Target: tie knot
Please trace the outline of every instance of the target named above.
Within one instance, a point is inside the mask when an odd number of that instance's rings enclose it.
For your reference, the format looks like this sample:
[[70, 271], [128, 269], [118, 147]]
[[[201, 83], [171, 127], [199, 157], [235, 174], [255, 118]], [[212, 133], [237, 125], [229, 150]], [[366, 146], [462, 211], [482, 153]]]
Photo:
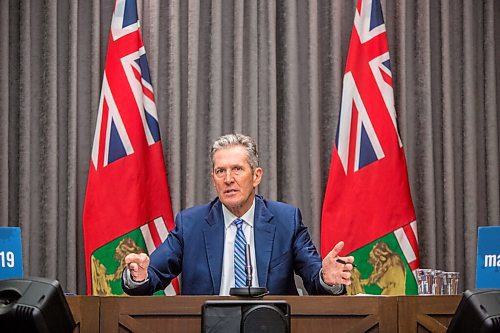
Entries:
[[243, 220], [239, 218], [238, 218], [236, 219], [235, 219], [233, 223], [235, 224], [237, 228], [241, 228], [243, 223]]

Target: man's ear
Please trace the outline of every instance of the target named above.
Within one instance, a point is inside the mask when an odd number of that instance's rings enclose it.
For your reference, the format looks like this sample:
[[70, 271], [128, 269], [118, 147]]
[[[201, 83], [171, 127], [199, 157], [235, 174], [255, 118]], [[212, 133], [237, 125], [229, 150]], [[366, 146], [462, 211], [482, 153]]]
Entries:
[[260, 183], [262, 179], [263, 173], [263, 169], [260, 167], [256, 167], [253, 173], [253, 186], [254, 188], [258, 186]]

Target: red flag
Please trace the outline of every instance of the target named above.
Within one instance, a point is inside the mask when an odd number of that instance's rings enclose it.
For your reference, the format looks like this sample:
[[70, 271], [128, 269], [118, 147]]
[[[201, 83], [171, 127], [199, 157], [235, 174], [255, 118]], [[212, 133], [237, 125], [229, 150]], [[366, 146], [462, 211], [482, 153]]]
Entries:
[[[394, 257], [394, 265], [401, 264], [396, 256], [410, 269], [395, 275], [406, 278], [406, 287], [396, 288], [412, 294], [417, 291], [411, 271], [418, 267], [418, 251], [415, 215], [408, 183], [407, 170], [403, 147], [398, 134], [392, 84], [392, 77], [385, 25], [379, 0], [358, 0], [344, 77], [341, 108], [322, 214], [321, 251], [324, 257], [340, 239], [345, 241], [344, 254], [354, 254], [359, 269], [354, 275], [361, 273], [359, 284], [364, 286], [356, 292], [397, 293], [393, 290], [387, 290], [386, 286], [375, 277], [378, 263], [376, 256], [385, 251], [390, 251]], [[379, 290], [369, 290], [369, 283], [378, 286]]]
[[[167, 236], [174, 224], [160, 136], [159, 125], [151, 79], [144, 47], [140, 33], [136, 0], [117, 0], [113, 14], [96, 127], [92, 150], [83, 218], [87, 283], [88, 294], [121, 294], [121, 276], [124, 266], [124, 255], [133, 252], [152, 252]], [[169, 294], [174, 294], [173, 290], [165, 290]]]

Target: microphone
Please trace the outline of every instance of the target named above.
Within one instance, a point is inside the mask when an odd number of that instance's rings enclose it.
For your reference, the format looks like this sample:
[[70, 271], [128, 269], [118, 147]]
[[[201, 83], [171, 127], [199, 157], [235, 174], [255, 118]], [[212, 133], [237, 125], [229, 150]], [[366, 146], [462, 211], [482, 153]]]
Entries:
[[245, 246], [245, 264], [246, 282], [246, 286], [241, 288], [230, 288], [230, 296], [239, 296], [246, 297], [244, 296], [257, 297], [262, 297], [268, 294], [267, 288], [263, 287], [252, 287], [253, 274], [253, 270], [251, 258], [250, 244], [246, 243]]
[[245, 246], [245, 262], [246, 282], [246, 287], [251, 287], [252, 283], [252, 279], [253, 269], [251, 261], [250, 244], [246, 243]]

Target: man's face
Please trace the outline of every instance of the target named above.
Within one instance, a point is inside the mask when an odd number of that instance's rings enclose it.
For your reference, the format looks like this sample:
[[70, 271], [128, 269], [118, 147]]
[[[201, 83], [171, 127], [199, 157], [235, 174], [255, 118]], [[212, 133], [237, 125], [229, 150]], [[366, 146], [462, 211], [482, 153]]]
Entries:
[[247, 153], [244, 147], [240, 146], [230, 146], [230, 147], [219, 150], [214, 154], [213, 158], [214, 166], [212, 172], [212, 179], [219, 198], [224, 205], [236, 216], [241, 217], [252, 205], [255, 192], [255, 188], [261, 181], [263, 170], [258, 166], [253, 172], [248, 161]]

